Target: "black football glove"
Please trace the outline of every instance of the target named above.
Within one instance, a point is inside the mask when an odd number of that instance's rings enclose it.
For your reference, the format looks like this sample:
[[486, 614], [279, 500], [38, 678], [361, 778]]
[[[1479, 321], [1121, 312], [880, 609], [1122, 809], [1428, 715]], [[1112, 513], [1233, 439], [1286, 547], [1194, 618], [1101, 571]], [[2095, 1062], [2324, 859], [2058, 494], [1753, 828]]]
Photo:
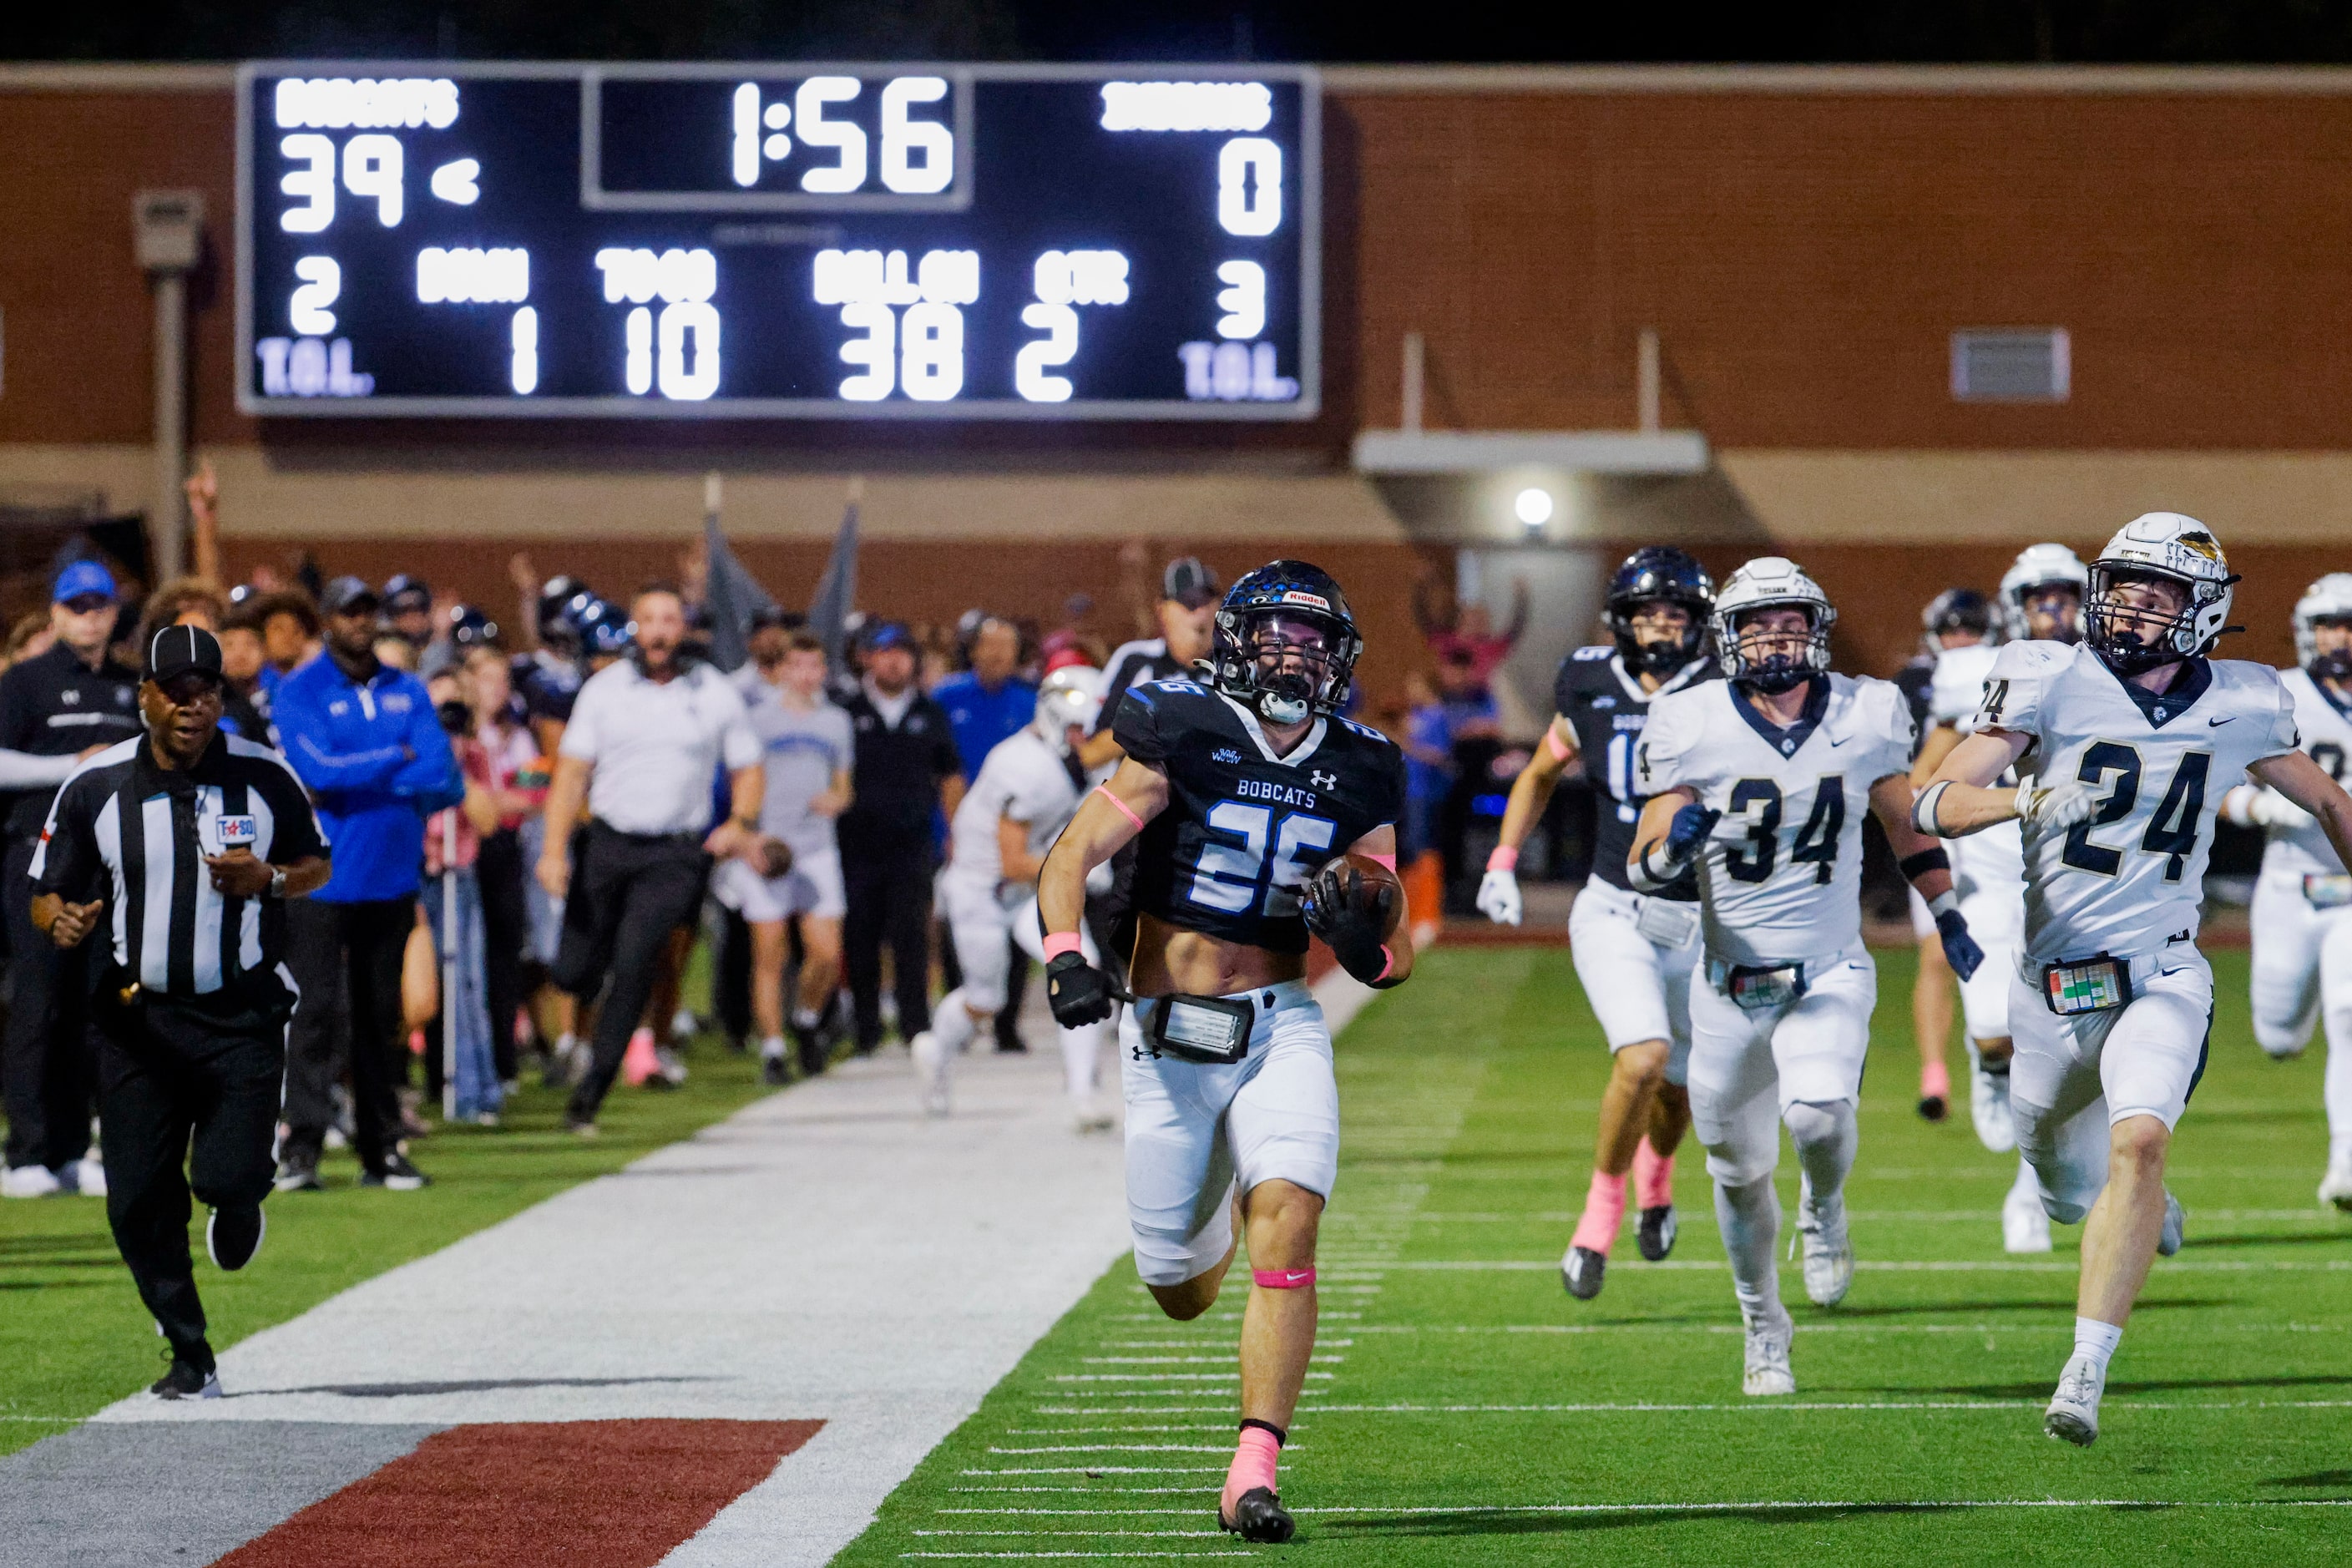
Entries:
[[1046, 966], [1049, 1005], [1059, 1026], [1074, 1028], [1101, 1021], [1110, 1016], [1114, 1005], [1109, 981], [1104, 973], [1076, 952], [1065, 952], [1053, 959]]
[[1384, 947], [1397, 895], [1395, 885], [1386, 881], [1366, 882], [1360, 869], [1342, 858], [1327, 865], [1307, 879], [1301, 891], [1301, 912], [1310, 931], [1327, 943], [1349, 974], [1368, 984], [1377, 984], [1391, 962]]
[[1985, 952], [1970, 933], [1965, 918], [1958, 909], [1948, 909], [1936, 915], [1936, 923], [1948, 963], [1962, 981], [1970, 980], [1984, 961]]

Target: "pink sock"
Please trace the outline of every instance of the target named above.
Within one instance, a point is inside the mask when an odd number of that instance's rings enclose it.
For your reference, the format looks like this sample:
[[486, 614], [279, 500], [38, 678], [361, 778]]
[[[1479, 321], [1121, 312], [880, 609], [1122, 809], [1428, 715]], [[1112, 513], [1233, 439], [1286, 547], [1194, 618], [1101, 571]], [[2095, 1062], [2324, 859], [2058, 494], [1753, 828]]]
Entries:
[[1673, 1205], [1674, 1156], [1659, 1156], [1646, 1135], [1637, 1146], [1632, 1174], [1638, 1206], [1644, 1210]]
[[1253, 1425], [1241, 1428], [1236, 1450], [1221, 1499], [1221, 1510], [1223, 1519], [1233, 1520], [1238, 1500], [1248, 1491], [1260, 1487], [1277, 1491], [1277, 1461], [1281, 1443], [1275, 1434], [1264, 1426]]
[[1616, 1238], [1625, 1208], [1625, 1176], [1612, 1175], [1595, 1170], [1581, 1216], [1571, 1240], [1571, 1245], [1606, 1255]]

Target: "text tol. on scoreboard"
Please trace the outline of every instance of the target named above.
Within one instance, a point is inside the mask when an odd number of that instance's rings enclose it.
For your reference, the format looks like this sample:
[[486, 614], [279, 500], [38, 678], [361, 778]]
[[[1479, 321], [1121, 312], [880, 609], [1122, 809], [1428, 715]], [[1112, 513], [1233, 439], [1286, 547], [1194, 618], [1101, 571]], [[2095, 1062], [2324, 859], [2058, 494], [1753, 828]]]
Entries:
[[1308, 418], [1318, 405], [1319, 108], [1315, 73], [1296, 68], [394, 65], [249, 63], [239, 71], [238, 407], [259, 416]]

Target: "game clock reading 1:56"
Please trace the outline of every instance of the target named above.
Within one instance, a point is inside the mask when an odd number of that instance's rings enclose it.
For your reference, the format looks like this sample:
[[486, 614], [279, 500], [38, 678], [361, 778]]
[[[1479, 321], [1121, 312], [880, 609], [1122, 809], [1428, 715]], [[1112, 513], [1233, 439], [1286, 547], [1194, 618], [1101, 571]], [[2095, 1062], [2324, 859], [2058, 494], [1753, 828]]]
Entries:
[[810, 66], [342, 65], [250, 64], [240, 72], [239, 407], [257, 415], [881, 416], [1301, 419], [1318, 411], [1318, 95], [1310, 69]]

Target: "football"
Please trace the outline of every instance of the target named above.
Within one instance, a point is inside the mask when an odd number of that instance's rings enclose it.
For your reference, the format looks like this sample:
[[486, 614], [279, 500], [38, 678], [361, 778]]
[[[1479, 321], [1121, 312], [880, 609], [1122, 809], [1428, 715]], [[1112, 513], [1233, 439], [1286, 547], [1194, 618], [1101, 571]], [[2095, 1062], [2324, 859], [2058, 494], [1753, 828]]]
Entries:
[[1402, 882], [1397, 873], [1382, 863], [1364, 855], [1350, 853], [1335, 858], [1318, 868], [1314, 875], [1318, 877], [1327, 869], [1344, 864], [1354, 868], [1362, 878], [1368, 888], [1373, 883], [1385, 883], [1395, 889], [1383, 931], [1383, 936], [1392, 935], [1402, 919], [1405, 906], [1405, 897]]

